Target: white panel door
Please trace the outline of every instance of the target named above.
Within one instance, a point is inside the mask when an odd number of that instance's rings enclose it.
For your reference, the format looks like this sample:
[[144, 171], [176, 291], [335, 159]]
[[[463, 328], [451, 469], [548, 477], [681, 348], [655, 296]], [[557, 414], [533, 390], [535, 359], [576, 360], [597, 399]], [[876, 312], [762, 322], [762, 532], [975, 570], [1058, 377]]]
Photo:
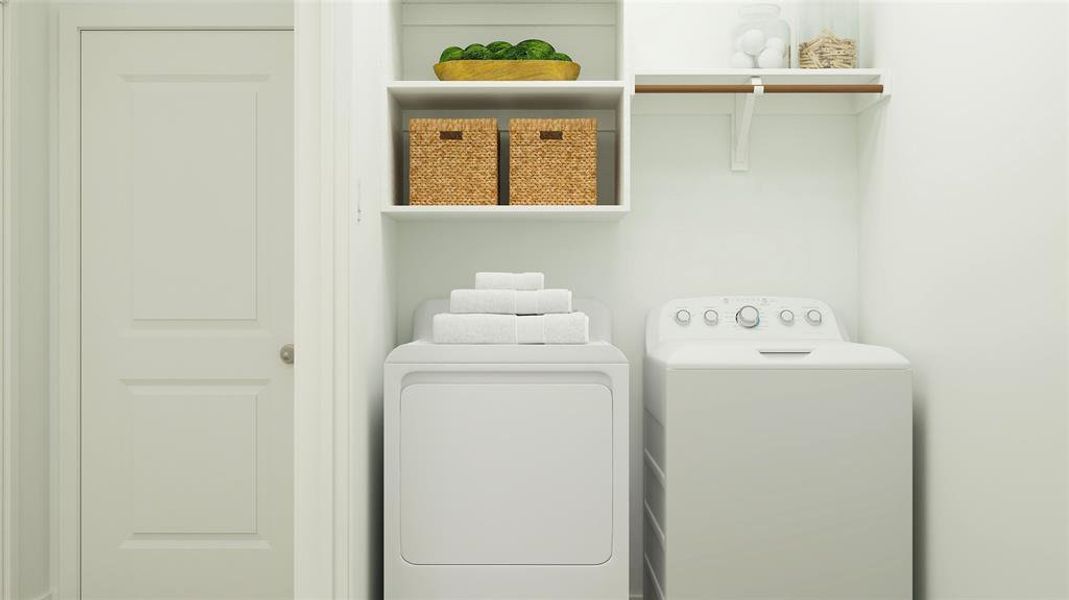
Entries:
[[82, 589], [84, 598], [292, 598], [292, 367], [280, 360], [279, 349], [293, 340], [293, 125], [292, 32], [277, 31], [92, 31], [82, 33], [81, 183], [82, 247]]

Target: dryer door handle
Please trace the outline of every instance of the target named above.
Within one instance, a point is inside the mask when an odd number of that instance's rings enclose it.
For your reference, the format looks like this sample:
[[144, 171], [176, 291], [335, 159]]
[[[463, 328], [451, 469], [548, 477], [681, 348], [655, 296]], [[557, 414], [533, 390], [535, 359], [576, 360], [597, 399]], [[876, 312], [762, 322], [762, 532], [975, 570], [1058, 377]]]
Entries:
[[758, 349], [758, 353], [769, 358], [799, 358], [807, 356], [814, 351], [811, 349], [799, 349]]

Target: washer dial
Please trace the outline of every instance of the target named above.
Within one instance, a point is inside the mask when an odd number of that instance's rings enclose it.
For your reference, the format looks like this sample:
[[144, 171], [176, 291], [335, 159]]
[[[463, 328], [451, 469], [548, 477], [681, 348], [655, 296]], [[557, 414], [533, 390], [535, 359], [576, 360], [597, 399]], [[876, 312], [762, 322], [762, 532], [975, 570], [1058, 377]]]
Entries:
[[746, 328], [754, 328], [760, 323], [760, 314], [757, 308], [751, 305], [745, 305], [738, 310], [736, 316], [736, 320], [739, 325]]
[[805, 317], [808, 322], [812, 325], [816, 326], [822, 324], [822, 314], [819, 310], [815, 309], [811, 309], [806, 312]]
[[785, 324], [793, 324], [795, 319], [795, 315], [793, 311], [789, 309], [784, 309], [780, 311], [779, 316], [780, 320]]
[[719, 316], [716, 310], [709, 309], [709, 310], [704, 311], [703, 316], [705, 323], [710, 326], [714, 326], [718, 324]]
[[679, 325], [684, 326], [689, 325], [691, 318], [691, 314], [688, 310], [684, 309], [678, 309], [675, 314], [675, 320]]

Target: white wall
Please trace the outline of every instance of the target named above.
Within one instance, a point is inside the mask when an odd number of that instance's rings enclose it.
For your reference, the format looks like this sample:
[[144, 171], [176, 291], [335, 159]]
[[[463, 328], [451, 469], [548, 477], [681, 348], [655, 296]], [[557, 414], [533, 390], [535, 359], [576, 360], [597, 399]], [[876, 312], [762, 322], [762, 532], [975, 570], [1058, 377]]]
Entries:
[[894, 346], [913, 361], [916, 375], [917, 589], [921, 598], [1065, 598], [1069, 593], [1067, 447], [1066, 142], [1066, 6], [1061, 3], [886, 3], [871, 7], [869, 38], [874, 64], [892, 71], [895, 95], [883, 111], [871, 114], [861, 122], [861, 335], [864, 341]]
[[18, 541], [16, 563], [19, 598], [39, 598], [49, 590], [49, 479], [48, 316], [49, 267], [48, 256], [49, 154], [49, 63], [50, 35], [47, 3], [29, 0], [8, 4], [13, 26], [13, 174], [14, 248], [16, 335], [15, 374], [17, 422], [17, 531]]

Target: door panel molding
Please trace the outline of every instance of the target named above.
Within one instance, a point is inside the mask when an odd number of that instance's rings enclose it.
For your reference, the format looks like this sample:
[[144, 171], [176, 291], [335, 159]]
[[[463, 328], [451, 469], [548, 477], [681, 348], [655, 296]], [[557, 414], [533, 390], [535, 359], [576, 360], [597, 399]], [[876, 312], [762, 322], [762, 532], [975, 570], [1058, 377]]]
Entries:
[[[297, 3], [295, 82], [297, 93], [296, 116], [295, 274], [296, 290], [295, 339], [301, 355], [295, 369], [295, 587], [298, 599], [347, 597], [347, 513], [348, 470], [344, 450], [348, 448], [347, 406], [349, 377], [347, 340], [337, 340], [334, 332], [348, 331], [348, 232], [343, 212], [335, 219], [339, 204], [348, 200], [327, 183], [337, 177], [335, 155], [348, 135], [332, 132], [336, 117], [334, 98], [337, 91], [331, 31], [339, 10], [333, 3]], [[156, 5], [87, 5], [61, 8], [57, 16], [55, 135], [53, 140], [52, 253], [53, 300], [50, 319], [53, 336], [50, 353], [52, 432], [52, 577], [58, 599], [80, 598], [80, 283], [80, 94], [81, 32], [95, 30], [294, 30], [294, 5], [286, 3], [163, 3]]]

